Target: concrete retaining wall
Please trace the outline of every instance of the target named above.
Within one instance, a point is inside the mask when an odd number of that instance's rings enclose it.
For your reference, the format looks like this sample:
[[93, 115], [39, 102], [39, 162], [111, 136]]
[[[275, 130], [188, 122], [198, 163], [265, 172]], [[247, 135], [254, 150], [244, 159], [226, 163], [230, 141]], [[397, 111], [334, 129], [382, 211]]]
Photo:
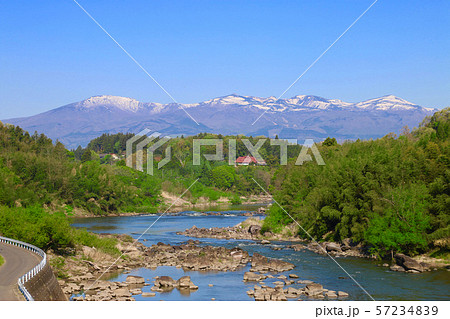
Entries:
[[24, 284], [26, 288], [31, 295], [35, 301], [65, 301], [67, 300], [51, 268], [48, 263], [47, 263], [40, 272]]

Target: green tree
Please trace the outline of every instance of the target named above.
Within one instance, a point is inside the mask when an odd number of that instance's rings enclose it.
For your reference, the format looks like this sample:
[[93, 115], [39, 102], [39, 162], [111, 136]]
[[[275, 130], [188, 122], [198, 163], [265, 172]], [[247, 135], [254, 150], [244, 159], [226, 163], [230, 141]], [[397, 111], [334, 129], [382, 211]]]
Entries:
[[229, 189], [234, 185], [235, 181], [235, 175], [234, 168], [230, 166], [226, 165], [222, 165], [211, 170], [213, 180], [215, 185], [219, 188], [224, 189]]
[[322, 145], [327, 146], [336, 146], [337, 144], [337, 142], [335, 138], [333, 137], [334, 138], [327, 137], [322, 143]]
[[385, 211], [379, 214], [374, 214], [369, 223], [369, 226], [365, 234], [366, 241], [372, 246], [372, 250], [378, 253], [385, 254], [389, 251], [397, 251], [412, 254], [425, 250], [427, 243], [427, 232], [430, 228], [430, 218], [427, 214], [427, 207], [429, 199], [429, 195], [425, 185], [416, 184], [412, 184], [406, 188], [403, 187], [392, 190], [390, 199], [386, 199], [388, 205]]
[[83, 152], [81, 159], [81, 163], [82, 161], [83, 163], [91, 160], [92, 158], [91, 154], [91, 150], [87, 149]]

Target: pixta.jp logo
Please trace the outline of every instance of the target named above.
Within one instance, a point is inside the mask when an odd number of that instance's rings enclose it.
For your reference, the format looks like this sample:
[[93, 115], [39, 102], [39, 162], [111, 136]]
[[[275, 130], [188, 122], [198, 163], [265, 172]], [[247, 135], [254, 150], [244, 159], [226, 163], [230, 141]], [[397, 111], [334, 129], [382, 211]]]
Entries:
[[[169, 141], [172, 137], [164, 136], [158, 132], [154, 132], [149, 135], [152, 130], [144, 129], [126, 142], [126, 164], [128, 167], [135, 168], [140, 171], [144, 171], [144, 161], [146, 160], [146, 172], [152, 176], [154, 171], [155, 151]], [[288, 159], [288, 147], [295, 145], [299, 146], [296, 139], [269, 139], [261, 138], [254, 144], [248, 139], [240, 139], [247, 151], [247, 156], [237, 157], [237, 139], [228, 138], [228, 165], [266, 165], [266, 162], [259, 152], [264, 143], [269, 140], [270, 146], [274, 146], [279, 147], [279, 165], [287, 165]], [[214, 138], [195, 138], [191, 140], [193, 146], [184, 152], [189, 152], [192, 148], [192, 165], [201, 165], [202, 157], [208, 161], [224, 161], [224, 139]], [[306, 162], [313, 161], [312, 154], [318, 165], [326, 165], [316, 145], [312, 139], [306, 139], [302, 146], [298, 156], [295, 161], [295, 165], [301, 165]], [[164, 151], [164, 158], [160, 158], [156, 168], [160, 169], [171, 160], [172, 148], [169, 144]], [[202, 146], [216, 149], [214, 153], [202, 154]], [[146, 151], [146, 159], [144, 154], [144, 148]], [[308, 152], [312, 152], [311, 156]]]
[[[140, 171], [143, 171], [144, 153], [144, 148], [146, 148], [147, 154], [147, 161], [146, 170], [148, 174], [153, 175], [154, 152], [160, 147], [169, 141], [171, 137], [167, 136], [162, 136], [162, 134], [158, 132], [155, 132], [150, 135], [147, 135], [152, 131], [148, 129], [145, 129], [140, 132], [131, 138], [126, 141], [126, 165], [132, 168], [134, 167], [133, 162], [133, 151], [135, 148], [135, 168]], [[162, 168], [165, 165], [171, 160], [171, 148], [169, 145], [165, 150], [165, 158], [161, 160], [158, 164], [158, 169]], [[133, 146], [136, 144], [136, 147]]]

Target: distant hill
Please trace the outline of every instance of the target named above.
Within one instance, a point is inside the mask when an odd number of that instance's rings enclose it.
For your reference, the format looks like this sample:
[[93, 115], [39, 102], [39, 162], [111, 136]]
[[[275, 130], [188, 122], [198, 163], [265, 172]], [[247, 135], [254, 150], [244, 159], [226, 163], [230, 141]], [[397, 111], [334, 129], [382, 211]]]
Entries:
[[[406, 124], [411, 128], [417, 126], [424, 117], [437, 110], [419, 106], [395, 96], [389, 95], [356, 103], [350, 103], [335, 99], [329, 99], [308, 95], [298, 95], [288, 99], [281, 99], [277, 101], [275, 97], [261, 98], [233, 94], [194, 104], [174, 104], [144, 103], [131, 98], [115, 96], [95, 96], [82, 101], [63, 106], [34, 116], [4, 120], [4, 122], [17, 125], [31, 132], [43, 133], [55, 140], [57, 139], [69, 148], [75, 148], [79, 145], [86, 146], [89, 141], [105, 133], [131, 132], [136, 133], [145, 128], [171, 135], [193, 135], [203, 132], [227, 134], [263, 135], [271, 137], [277, 135], [281, 138], [296, 138], [300, 140], [311, 138], [319, 141], [331, 136], [339, 140], [377, 138], [391, 132], [398, 133]], [[199, 124], [198, 126], [182, 109], [183, 107]], [[267, 112], [253, 125], [251, 124], [265, 111]]]

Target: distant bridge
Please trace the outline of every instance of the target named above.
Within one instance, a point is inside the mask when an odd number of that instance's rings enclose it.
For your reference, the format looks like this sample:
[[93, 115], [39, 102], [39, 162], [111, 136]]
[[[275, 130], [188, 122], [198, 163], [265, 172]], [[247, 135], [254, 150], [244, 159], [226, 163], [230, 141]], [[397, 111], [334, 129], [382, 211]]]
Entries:
[[47, 257], [44, 251], [30, 244], [0, 236], [0, 254], [4, 257], [5, 263], [0, 268], [0, 300], [27, 300], [31, 301], [38, 300], [67, 300], [59, 285], [56, 278], [47, 262]]

